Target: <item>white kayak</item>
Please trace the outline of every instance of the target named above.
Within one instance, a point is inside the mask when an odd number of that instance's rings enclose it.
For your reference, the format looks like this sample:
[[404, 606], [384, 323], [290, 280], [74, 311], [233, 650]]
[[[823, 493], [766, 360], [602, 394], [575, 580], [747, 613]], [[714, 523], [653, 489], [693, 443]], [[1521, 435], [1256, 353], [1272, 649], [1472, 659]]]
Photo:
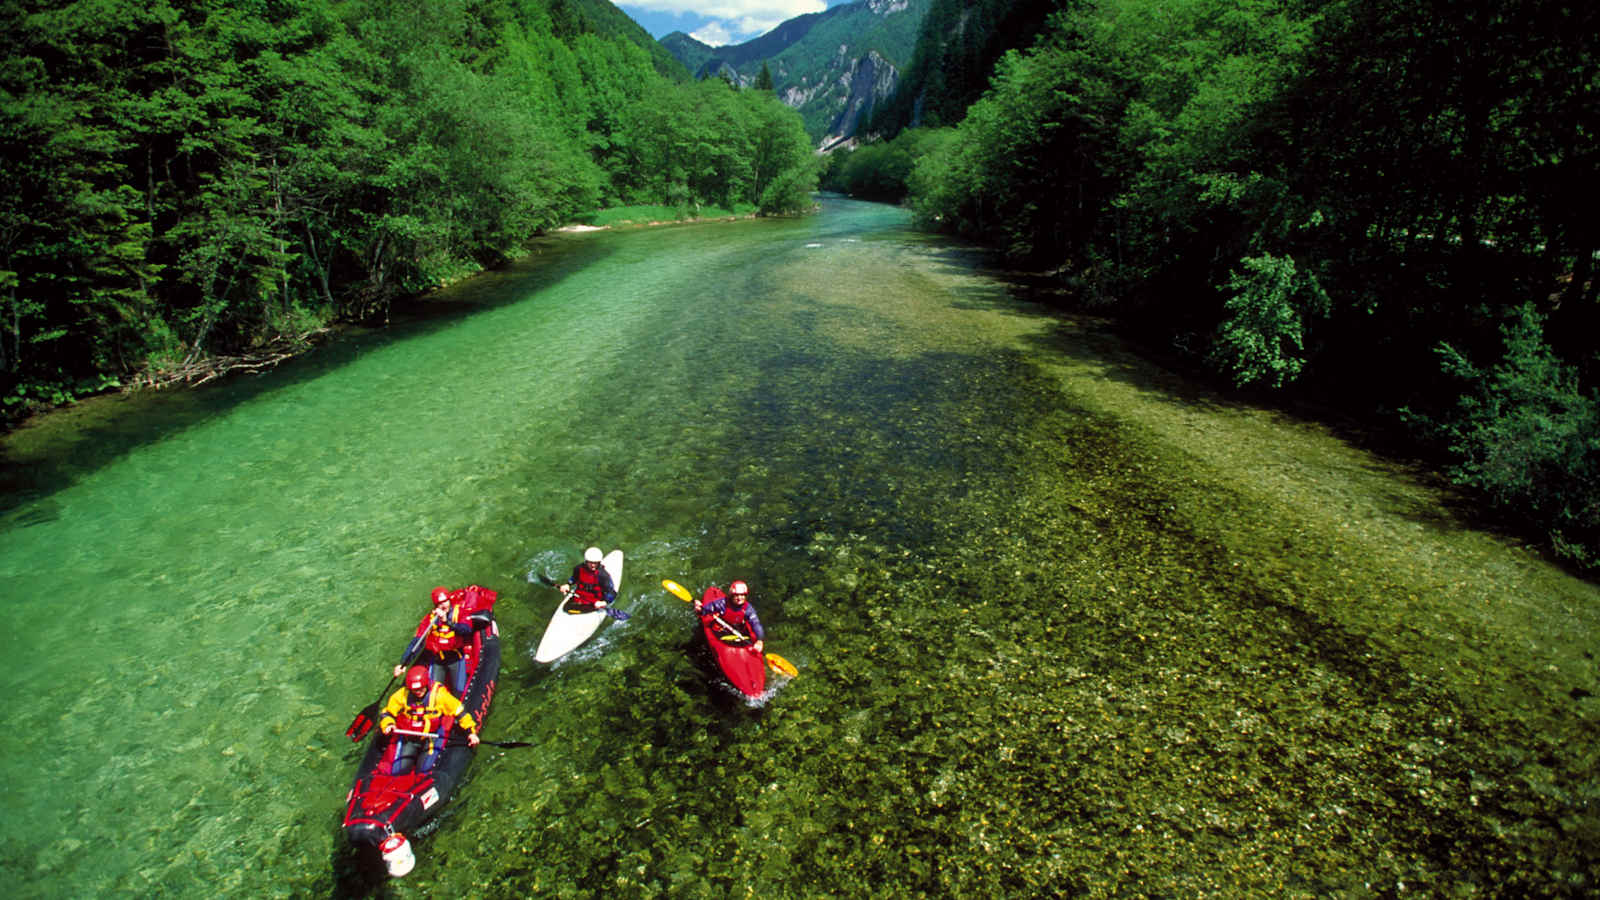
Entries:
[[[583, 611], [569, 608], [569, 604], [564, 599], [557, 607], [535, 652], [534, 661], [545, 663], [551, 662], [567, 654], [588, 640], [608, 616], [604, 610]], [[622, 549], [615, 549], [603, 557], [602, 566], [611, 576], [619, 599], [622, 580], [624, 555]]]

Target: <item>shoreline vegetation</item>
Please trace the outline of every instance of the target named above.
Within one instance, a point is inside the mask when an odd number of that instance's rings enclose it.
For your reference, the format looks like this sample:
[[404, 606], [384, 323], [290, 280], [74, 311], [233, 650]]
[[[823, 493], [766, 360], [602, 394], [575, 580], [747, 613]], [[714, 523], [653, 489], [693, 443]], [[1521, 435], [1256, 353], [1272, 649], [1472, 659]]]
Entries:
[[[278, 336], [255, 351], [234, 355], [194, 355], [175, 364], [141, 368], [123, 382], [98, 393], [69, 399], [59, 405], [41, 409], [20, 420], [6, 421], [0, 433], [0, 444], [7, 439], [73, 407], [110, 396], [126, 395], [143, 391], [183, 390], [201, 387], [221, 378], [242, 374], [258, 374], [312, 351], [323, 343], [360, 326], [355, 323], [339, 322], [317, 325], [299, 333]], [[670, 207], [644, 206], [601, 210], [550, 230], [548, 234], [577, 234], [618, 229], [727, 222], [754, 219], [759, 215], [753, 206], [738, 210], [709, 209], [678, 217]], [[437, 291], [468, 280], [490, 269], [473, 269], [439, 281], [434, 287], [398, 301], [387, 318], [404, 318], [409, 310], [423, 307]], [[506, 264], [525, 258], [526, 254], [506, 258]]]
[[[343, 336], [370, 328], [354, 321], [320, 324], [296, 335], [280, 337], [251, 353], [228, 356], [202, 356], [168, 368], [144, 368], [120, 383], [93, 394], [70, 398], [21, 418], [0, 420], [0, 514], [13, 506], [40, 484], [53, 479], [45, 471], [77, 469], [84, 458], [97, 455], [79, 450], [79, 434], [119, 430], [113, 422], [125, 412], [127, 405], [179, 396], [224, 378], [263, 373], [279, 365], [304, 356]], [[600, 231], [745, 221], [762, 216], [754, 206], [706, 207], [689, 212], [658, 205], [612, 207], [583, 215], [546, 233], [553, 235], [577, 235]], [[425, 314], [439, 291], [493, 270], [465, 270], [395, 304], [382, 326]], [[506, 265], [529, 256], [527, 252], [503, 260]]]

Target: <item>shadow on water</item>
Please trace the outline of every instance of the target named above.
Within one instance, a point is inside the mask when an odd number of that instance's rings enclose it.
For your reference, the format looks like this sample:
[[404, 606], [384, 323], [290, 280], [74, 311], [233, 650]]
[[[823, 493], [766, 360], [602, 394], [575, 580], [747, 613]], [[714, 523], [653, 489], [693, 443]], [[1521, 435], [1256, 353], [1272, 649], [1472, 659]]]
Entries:
[[342, 835], [334, 843], [329, 862], [329, 870], [333, 878], [333, 889], [330, 896], [344, 898], [391, 896], [388, 886], [390, 879], [380, 858], [374, 851], [360, 852], [344, 841]]
[[[256, 375], [235, 374], [206, 385], [169, 391], [143, 391], [93, 397], [33, 419], [0, 439], [0, 527], [28, 527], [55, 519], [51, 504], [39, 502], [142, 446], [153, 444], [226, 413], [258, 397], [327, 375], [368, 353], [443, 329], [481, 312], [523, 300], [615, 252], [615, 244], [579, 234], [546, 237], [529, 244], [529, 255], [469, 280], [414, 299], [396, 308], [387, 326], [380, 329], [350, 326], [301, 356]], [[36, 504], [24, 514], [12, 516], [8, 513], [27, 503]]]

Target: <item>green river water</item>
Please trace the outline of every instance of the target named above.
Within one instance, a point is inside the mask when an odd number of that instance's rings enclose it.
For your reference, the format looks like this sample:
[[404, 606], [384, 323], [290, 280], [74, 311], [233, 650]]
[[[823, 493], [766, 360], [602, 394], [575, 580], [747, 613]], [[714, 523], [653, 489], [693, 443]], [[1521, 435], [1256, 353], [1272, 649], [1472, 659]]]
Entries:
[[[380, 333], [351, 335], [273, 372], [179, 395], [105, 401], [13, 435], [0, 552], [13, 692], [0, 824], [0, 870], [8, 896], [788, 897], [1593, 895], [1600, 866], [1596, 589], [1454, 519], [1428, 485], [1314, 427], [1207, 397], [1127, 355], [1103, 334], [1023, 301], [963, 249], [911, 232], [896, 208], [829, 199], [818, 216], [553, 236], [522, 263], [442, 292], [436, 313]], [[359, 751], [342, 733], [355, 712], [378, 696], [435, 584], [495, 588], [506, 661], [485, 736], [534, 746], [482, 750], [446, 811], [415, 840], [418, 868], [400, 881], [345, 845], [337, 826]], [[801, 669], [759, 705], [736, 700], [694, 662], [689, 610], [659, 587], [663, 577], [691, 586], [747, 579], [773, 649]], [[558, 597], [541, 579], [562, 576], [588, 544], [627, 551], [620, 606], [634, 613], [552, 667], [530, 657]]]

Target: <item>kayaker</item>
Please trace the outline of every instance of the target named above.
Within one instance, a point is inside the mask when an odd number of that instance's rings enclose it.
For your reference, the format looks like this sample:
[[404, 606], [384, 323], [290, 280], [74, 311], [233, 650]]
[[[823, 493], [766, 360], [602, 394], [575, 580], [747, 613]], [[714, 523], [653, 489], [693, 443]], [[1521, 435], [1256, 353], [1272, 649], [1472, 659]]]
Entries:
[[[465, 692], [466, 672], [464, 653], [471, 641], [473, 630], [489, 625], [489, 613], [467, 615], [461, 606], [466, 592], [449, 590], [441, 585], [430, 592], [433, 608], [419, 623], [415, 636], [407, 646], [401, 663], [394, 667], [394, 677], [400, 677], [407, 660], [429, 667], [432, 678], [447, 683], [458, 696]], [[416, 656], [420, 648], [422, 656]]]
[[585, 612], [598, 609], [605, 609], [615, 598], [616, 591], [612, 575], [604, 568], [602, 551], [597, 547], [590, 547], [585, 551], [583, 562], [574, 567], [572, 575], [567, 583], [560, 585], [560, 589], [566, 598], [570, 611]]
[[703, 623], [708, 623], [720, 639], [742, 639], [753, 642], [754, 651], [761, 652], [764, 648], [764, 630], [754, 607], [748, 600], [749, 587], [743, 580], [735, 580], [729, 586], [726, 592], [709, 590], [694, 605]]
[[[455, 695], [432, 679], [426, 666], [414, 665], [406, 672], [405, 685], [391, 695], [379, 719], [381, 732], [395, 737], [380, 770], [397, 776], [414, 771], [421, 774], [432, 770], [441, 748], [438, 737], [417, 737], [421, 733], [437, 735], [445, 717], [454, 717], [458, 725], [467, 730], [468, 746], [478, 746], [477, 723]], [[393, 734], [397, 729], [414, 734]]]

